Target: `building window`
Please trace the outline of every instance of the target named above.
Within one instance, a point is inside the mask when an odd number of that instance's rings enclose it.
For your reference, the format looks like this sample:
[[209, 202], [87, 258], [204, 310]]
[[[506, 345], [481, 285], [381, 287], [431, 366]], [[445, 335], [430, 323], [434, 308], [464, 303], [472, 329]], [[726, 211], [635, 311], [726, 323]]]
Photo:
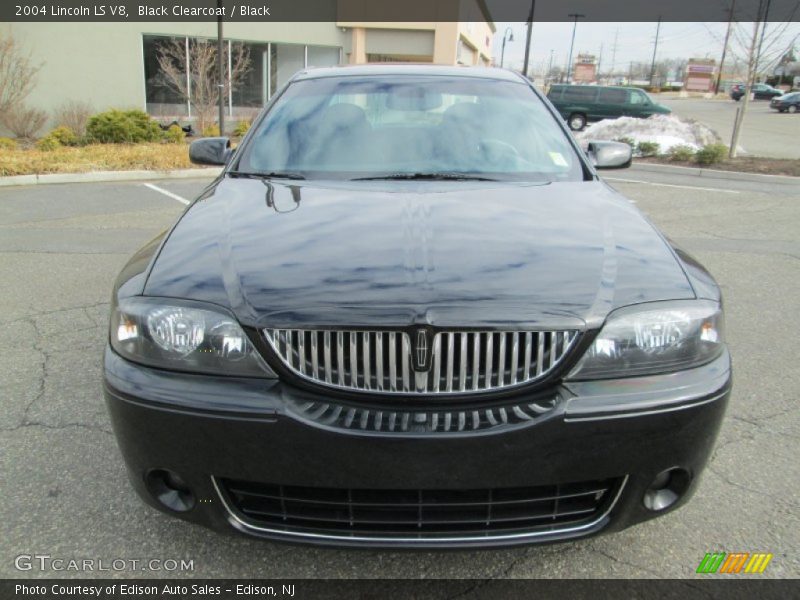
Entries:
[[[341, 64], [341, 48], [290, 44], [226, 41], [227, 48], [237, 44], [244, 44], [248, 51], [249, 67], [242, 81], [234, 87], [226, 101], [226, 112], [230, 117], [250, 117], [268, 102], [272, 95], [298, 71], [306, 67], [323, 67]], [[187, 48], [185, 58], [181, 57], [180, 68], [185, 71], [191, 69], [191, 48], [197, 43], [216, 43], [211, 39], [149, 35], [143, 35], [143, 53], [146, 105], [147, 112], [154, 116], [166, 119], [193, 117], [192, 106], [183, 96], [167, 84], [165, 75], [159, 64], [159, 50], [162, 45], [177, 41]], [[225, 67], [230, 70], [231, 66], [229, 62]]]
[[305, 61], [306, 51], [304, 45], [290, 44], [270, 44], [271, 59], [270, 64], [271, 69], [270, 73], [271, 89], [272, 94], [279, 90], [297, 71], [305, 68]]
[[165, 77], [158, 60], [160, 45], [176, 41], [185, 43], [186, 38], [176, 38], [164, 36], [154, 36], [144, 35], [143, 40], [144, 74], [147, 112], [154, 116], [188, 116], [188, 105], [182, 96], [167, 85]]
[[249, 67], [242, 81], [232, 89], [232, 101], [234, 115], [251, 113], [255, 109], [260, 109], [265, 103], [264, 75], [267, 60], [268, 44], [244, 43], [248, 51], [249, 61]]

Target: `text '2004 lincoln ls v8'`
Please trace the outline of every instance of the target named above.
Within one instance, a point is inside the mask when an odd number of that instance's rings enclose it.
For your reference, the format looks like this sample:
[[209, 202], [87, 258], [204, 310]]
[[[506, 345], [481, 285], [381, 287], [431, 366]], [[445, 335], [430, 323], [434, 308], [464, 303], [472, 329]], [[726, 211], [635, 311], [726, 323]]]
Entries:
[[585, 151], [578, 147], [552, 106], [526, 79], [505, 70], [450, 67], [370, 66], [301, 71], [273, 98], [235, 152], [226, 138], [198, 139], [189, 150], [195, 163], [225, 165], [222, 174], [188, 207], [174, 226], [135, 254], [116, 281], [104, 371], [105, 396], [133, 485], [147, 503], [189, 521], [271, 539], [343, 546], [484, 547], [564, 540], [621, 529], [677, 508], [692, 495], [720, 427], [731, 386], [730, 357], [724, 344], [720, 290], [705, 268], [667, 240], [625, 199], [597, 178], [596, 169], [629, 166], [629, 145], [593, 141]]

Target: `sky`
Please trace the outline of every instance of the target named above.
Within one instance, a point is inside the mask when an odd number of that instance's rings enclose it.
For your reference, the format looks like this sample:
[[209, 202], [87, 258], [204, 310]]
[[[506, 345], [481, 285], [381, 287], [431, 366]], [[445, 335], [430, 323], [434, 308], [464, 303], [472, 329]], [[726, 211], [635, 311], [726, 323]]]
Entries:
[[[649, 63], [652, 59], [657, 23], [590, 23], [578, 21], [573, 54], [588, 53], [599, 56], [602, 48], [601, 70], [605, 72], [611, 68], [613, 59], [615, 68], [624, 72], [631, 61]], [[657, 60], [669, 58], [714, 58], [719, 61], [728, 23], [665, 22], [660, 26]], [[530, 63], [538, 75], [548, 66], [552, 49], [554, 65], [566, 66], [573, 27], [573, 22], [545, 22], [533, 24]], [[496, 62], [500, 63], [503, 35], [510, 26], [515, 41], [506, 42], [504, 67], [521, 70], [524, 56], [526, 23], [497, 23], [494, 39], [493, 52]], [[800, 23], [791, 23], [781, 36], [776, 36], [775, 47], [786, 48], [793, 39], [800, 34]], [[752, 24], [740, 24], [740, 31], [752, 32]], [[767, 30], [767, 35], [781, 25], [772, 23]], [[794, 46], [800, 51], [800, 38]]]

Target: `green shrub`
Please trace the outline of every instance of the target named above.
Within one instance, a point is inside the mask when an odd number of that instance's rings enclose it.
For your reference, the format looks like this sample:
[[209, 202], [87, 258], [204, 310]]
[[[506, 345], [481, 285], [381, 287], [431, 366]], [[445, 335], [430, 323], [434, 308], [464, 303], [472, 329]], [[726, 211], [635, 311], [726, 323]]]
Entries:
[[670, 160], [684, 162], [691, 161], [695, 155], [695, 151], [693, 147], [686, 145], [677, 145], [670, 148], [668, 155]]
[[251, 127], [251, 122], [247, 119], [238, 121], [233, 131], [233, 135], [237, 137], [243, 137]]
[[132, 143], [156, 141], [162, 138], [162, 132], [158, 124], [150, 118], [148, 114], [139, 110], [130, 110], [124, 111], [113, 109], [108, 111], [94, 115], [89, 119], [86, 129], [86, 136], [88, 141], [102, 143]]
[[49, 132], [46, 137], [55, 139], [61, 146], [75, 146], [79, 144], [79, 137], [72, 129], [66, 126], [59, 126]]
[[715, 143], [717, 144], [710, 144], [705, 146], [695, 154], [695, 158], [696, 162], [703, 165], [707, 165], [717, 163], [723, 161], [726, 157], [728, 153], [728, 148], [723, 144]]
[[178, 144], [183, 142], [185, 137], [185, 133], [180, 126], [176, 124], [173, 124], [163, 133], [165, 141]]
[[644, 141], [646, 142], [639, 142], [636, 148], [637, 151], [640, 156], [645, 157], [654, 156], [658, 154], [660, 147], [658, 143]]
[[48, 151], [52, 151], [57, 149], [61, 147], [62, 145], [55, 136], [47, 135], [36, 142], [36, 146], [39, 150]]
[[614, 140], [614, 141], [628, 144], [633, 149], [635, 149], [636, 145], [636, 144], [635, 140], [629, 137], [621, 137]]
[[220, 136], [220, 130], [219, 126], [215, 124], [210, 124], [212, 125], [208, 125], [202, 129], [201, 134], [204, 137], [216, 137]]
[[0, 137], [0, 150], [15, 150], [18, 146], [17, 142], [11, 138], [5, 137]]

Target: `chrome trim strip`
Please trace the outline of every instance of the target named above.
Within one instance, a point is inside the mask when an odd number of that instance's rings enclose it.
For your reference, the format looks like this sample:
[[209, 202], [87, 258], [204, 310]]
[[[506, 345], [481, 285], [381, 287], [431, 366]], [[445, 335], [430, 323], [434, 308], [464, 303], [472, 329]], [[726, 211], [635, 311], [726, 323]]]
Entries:
[[591, 522], [578, 526], [572, 527], [556, 528], [548, 530], [514, 534], [452, 537], [433, 537], [429, 538], [409, 537], [383, 537], [379, 536], [371, 537], [364, 536], [321, 534], [317, 533], [290, 531], [285, 531], [254, 525], [243, 520], [237, 515], [229, 504], [214, 476], [211, 477], [212, 484], [217, 493], [223, 506], [228, 513], [229, 520], [239, 524], [244, 531], [259, 532], [300, 539], [337, 540], [371, 543], [379, 542], [392, 543], [412, 543], [420, 545], [433, 545], [452, 542], [477, 542], [491, 540], [522, 540], [571, 533], [576, 533], [593, 528], [607, 517], [616, 505], [629, 479], [629, 475], [625, 475], [614, 497], [605, 511]]
[[622, 418], [629, 418], [643, 416], [650, 416], [692, 408], [704, 405], [718, 400], [727, 394], [731, 390], [727, 390], [708, 398], [699, 401], [689, 402], [675, 406], [670, 406], [642, 411], [628, 411], [596, 416], [577, 416], [569, 417], [567, 412], [564, 417], [564, 423], [575, 422], [580, 422], [597, 421]]

